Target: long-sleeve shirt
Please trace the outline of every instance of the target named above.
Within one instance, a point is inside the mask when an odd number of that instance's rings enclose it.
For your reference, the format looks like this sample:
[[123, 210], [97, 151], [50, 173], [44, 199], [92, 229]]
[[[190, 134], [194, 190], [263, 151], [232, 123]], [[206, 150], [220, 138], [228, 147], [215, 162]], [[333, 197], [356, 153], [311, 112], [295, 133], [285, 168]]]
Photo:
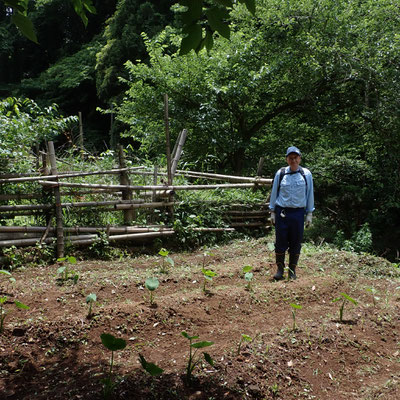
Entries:
[[280, 170], [278, 170], [274, 178], [269, 207], [273, 212], [276, 205], [285, 208], [305, 208], [306, 213], [312, 213], [314, 210], [314, 194], [312, 174], [309, 170], [303, 167], [304, 174], [307, 181], [307, 185], [301, 173], [291, 173], [289, 166], [285, 168], [285, 175], [284, 175], [280, 185], [279, 196], [278, 193], [278, 188], [280, 176]]

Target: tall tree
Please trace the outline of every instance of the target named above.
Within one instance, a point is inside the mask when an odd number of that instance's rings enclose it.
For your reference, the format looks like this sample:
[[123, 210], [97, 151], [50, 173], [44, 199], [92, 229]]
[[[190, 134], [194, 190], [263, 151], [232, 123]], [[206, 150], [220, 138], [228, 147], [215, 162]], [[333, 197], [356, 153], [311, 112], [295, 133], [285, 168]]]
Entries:
[[[394, 0], [373, 1], [369, 0], [332, 1], [292, 0], [283, 2], [276, 0], [259, 1], [256, 18], [240, 6], [233, 10], [230, 41], [217, 37], [211, 50], [178, 57], [182, 37], [169, 27], [155, 40], [146, 39], [146, 43], [150, 56], [150, 65], [127, 63], [129, 74], [127, 97], [118, 110], [118, 118], [130, 126], [126, 134], [141, 145], [144, 153], [152, 156], [163, 151], [162, 94], [168, 92], [170, 100], [171, 133], [174, 137], [185, 126], [190, 132], [185, 148], [185, 161], [197, 164], [208, 157], [217, 160], [217, 168], [240, 172], [255, 164], [260, 155], [268, 154], [271, 174], [280, 165], [282, 152], [289, 144], [297, 144], [306, 154], [304, 161], [316, 166], [316, 179], [320, 192], [328, 195], [320, 198], [321, 205], [332, 210], [336, 228], [346, 228], [349, 233], [366, 221], [370, 221], [376, 233], [383, 225], [377, 222], [399, 214], [399, 168], [396, 159], [400, 149], [398, 116], [400, 75], [398, 59], [400, 50], [398, 35], [400, 26], [399, 9]], [[328, 225], [335, 226], [330, 219]]]

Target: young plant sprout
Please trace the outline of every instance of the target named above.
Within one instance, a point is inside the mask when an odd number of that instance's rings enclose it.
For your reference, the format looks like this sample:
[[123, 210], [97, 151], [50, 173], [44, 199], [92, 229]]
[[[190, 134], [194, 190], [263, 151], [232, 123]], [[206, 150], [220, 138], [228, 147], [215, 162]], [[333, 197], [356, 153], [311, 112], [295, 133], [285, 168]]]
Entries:
[[96, 303], [97, 298], [96, 294], [92, 293], [86, 297], [86, 302], [89, 306], [88, 315], [87, 313], [87, 317], [89, 320], [92, 316], [92, 306], [95, 301]]
[[247, 282], [246, 289], [250, 291], [251, 289], [251, 282], [253, 278], [252, 268], [250, 265], [246, 265], [248, 266], [243, 267], [242, 271], [244, 274], [244, 278]]
[[342, 322], [343, 322], [343, 318], [344, 308], [345, 305], [348, 301], [356, 305], [359, 303], [357, 301], [345, 293], [340, 293], [341, 297], [335, 298], [332, 302], [342, 301], [342, 303], [339, 309], [339, 321]]
[[170, 264], [172, 268], [173, 266], [174, 268], [174, 261], [169, 255], [169, 251], [168, 251], [164, 248], [162, 248], [159, 252], [158, 254], [162, 257], [163, 262], [162, 260], [161, 272], [164, 273], [168, 273], [168, 269], [166, 267], [166, 263]]
[[295, 311], [299, 309], [302, 309], [302, 306], [294, 303], [290, 303], [290, 305], [292, 308], [292, 312], [293, 324], [292, 331], [296, 331], [297, 327], [296, 326], [296, 315]]
[[252, 340], [253, 339], [249, 336], [245, 334], [243, 334], [242, 333], [241, 338], [238, 345], [237, 354], [238, 355], [240, 354], [241, 346], [243, 342], [251, 342]]
[[365, 289], [372, 294], [372, 297], [374, 306], [376, 306], [376, 302], [380, 300], [380, 297], [376, 296], [377, 292], [378, 291], [374, 288], [373, 287]]
[[159, 286], [159, 282], [157, 278], [147, 278], [145, 282], [145, 285], [148, 290], [149, 290], [150, 296], [150, 304], [153, 305], [153, 301], [154, 301], [153, 297], [153, 293]]
[[102, 380], [104, 387], [104, 398], [107, 399], [111, 396], [113, 390], [118, 383], [119, 382], [113, 382], [112, 377], [112, 372], [114, 357], [114, 353], [115, 351], [124, 349], [126, 346], [126, 341], [120, 338], [117, 338], [110, 334], [104, 333], [100, 335], [102, 343], [107, 349], [111, 351], [111, 355], [109, 372], [107, 377]]
[[16, 281], [14, 277], [12, 277], [12, 275], [9, 271], [5, 270], [0, 270], [0, 275], [1, 275], [5, 276], [7, 281], [8, 281], [10, 285], [11, 284], [15, 283]]
[[206, 282], [208, 281], [212, 281], [212, 278], [216, 276], [218, 274], [211, 270], [209, 270], [202, 268], [202, 272], [204, 276], [203, 288], [203, 292], [205, 293], [209, 290], [206, 289]]
[[[65, 257], [59, 258], [58, 257], [57, 262], [61, 263], [61, 266], [57, 269], [57, 273], [60, 275], [60, 279], [59, 277], [61, 283], [65, 283], [67, 280], [72, 279], [76, 285], [79, 278], [79, 275], [72, 270], [69, 270], [68, 265], [69, 264], [76, 264], [77, 261], [75, 257], [71, 256], [67, 256], [69, 257]], [[62, 265], [65, 263], [66, 261], [66, 265]]]
[[[198, 349], [209, 347], [215, 343], [209, 341], [205, 341], [197, 342], [193, 343], [193, 340], [198, 339], [200, 336], [189, 336], [185, 331], [181, 332], [182, 336], [183, 336], [189, 340], [189, 357], [186, 369], [186, 378], [188, 383], [190, 383], [192, 379], [192, 374], [195, 367], [201, 362], [201, 357], [197, 355]], [[213, 359], [211, 357], [208, 353], [203, 352], [203, 355], [206, 362], [212, 366], [214, 365]]]
[[144, 370], [150, 374], [152, 376], [157, 376], [163, 373], [163, 369], [152, 363], [147, 362], [143, 355], [139, 353], [139, 360]]
[[[4, 328], [4, 322], [6, 317], [8, 313], [4, 306], [7, 301], [7, 297], [5, 296], [1, 297], [0, 298], [0, 333], [2, 333]], [[17, 308], [24, 309], [29, 309], [29, 306], [26, 305], [18, 301], [14, 301], [14, 305], [15, 304]]]

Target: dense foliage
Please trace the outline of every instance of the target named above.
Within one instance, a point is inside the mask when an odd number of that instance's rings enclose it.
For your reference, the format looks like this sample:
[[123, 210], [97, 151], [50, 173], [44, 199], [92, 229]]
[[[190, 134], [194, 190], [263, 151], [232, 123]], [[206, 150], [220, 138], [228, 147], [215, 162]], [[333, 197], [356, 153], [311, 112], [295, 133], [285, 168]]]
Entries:
[[75, 117], [64, 117], [60, 115], [56, 104], [41, 109], [35, 102], [29, 99], [8, 98], [0, 102], [0, 173], [11, 172], [26, 172], [30, 170], [32, 166], [31, 161], [31, 156], [36, 146], [44, 143], [44, 141], [52, 140], [58, 136], [61, 132], [68, 131], [76, 121]]
[[[183, 127], [189, 130], [183, 161], [189, 168], [254, 175], [259, 157], [267, 157], [263, 174], [271, 177], [284, 162], [283, 155], [287, 145], [297, 145], [304, 153], [303, 164], [311, 169], [315, 179], [317, 211], [314, 229], [308, 233], [314, 239], [321, 237], [344, 246], [372, 241], [375, 249], [393, 257], [400, 241], [398, 222], [400, 215], [399, 193], [400, 175], [398, 164], [400, 122], [398, 118], [399, 100], [400, 10], [395, 0], [288, 0], [260, 0], [256, 2], [256, 15], [252, 15], [252, 2], [217, 1], [207, 2], [180, 1], [170, 9], [169, 2], [129, 0], [93, 2], [98, 14], [91, 15], [86, 30], [70, 3], [59, 0], [31, 2], [31, 16], [41, 47], [20, 36], [10, 23], [5, 6], [0, 14], [0, 49], [2, 96], [17, 94], [33, 97], [41, 107], [57, 102], [65, 115], [83, 112], [89, 146], [99, 149], [103, 143], [114, 144], [120, 137], [135, 150], [135, 157], [152, 161], [165, 162], [163, 95], [168, 93], [171, 137], [174, 141]], [[118, 120], [110, 129], [109, 117], [95, 112], [99, 106]], [[189, 37], [199, 39], [194, 52], [185, 47]], [[217, 3], [225, 5], [213, 20], [209, 12]], [[234, 4], [228, 20], [225, 10]]]

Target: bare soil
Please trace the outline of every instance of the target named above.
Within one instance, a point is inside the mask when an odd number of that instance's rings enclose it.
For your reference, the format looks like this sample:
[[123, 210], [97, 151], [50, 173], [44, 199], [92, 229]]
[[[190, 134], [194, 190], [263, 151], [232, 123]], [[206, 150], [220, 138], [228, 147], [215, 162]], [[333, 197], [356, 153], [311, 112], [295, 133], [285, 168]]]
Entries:
[[[71, 278], [63, 283], [57, 280], [57, 265], [19, 269], [13, 272], [16, 281], [13, 285], [1, 276], [0, 295], [8, 298], [5, 307], [8, 311], [0, 341], [0, 399], [12, 400], [49, 399], [103, 399], [103, 381], [109, 370], [111, 352], [103, 346], [100, 337], [101, 333], [109, 333], [128, 342], [126, 348], [114, 353], [113, 379], [116, 384], [110, 399], [347, 399], [400, 399], [400, 270], [381, 258], [307, 246], [303, 250], [296, 281], [272, 281], [275, 270], [269, 239], [250, 239], [211, 249], [213, 255], [204, 257], [204, 250], [170, 254], [176, 264], [163, 273], [160, 255], [142, 255], [118, 261], [82, 261], [70, 266], [80, 277], [75, 284]], [[193, 371], [193, 380], [185, 379], [185, 369], [188, 361], [189, 343], [181, 331], [215, 343], [204, 350], [214, 359], [214, 367], [202, 361]], [[159, 376], [153, 377], [143, 370], [138, 359], [139, 353], [165, 371]], [[154, 293], [154, 305], [150, 304], [149, 293], [144, 284], [145, 278], [154, 276], [160, 280], [160, 286]], [[202, 264], [218, 273], [203, 289]], [[345, 302], [342, 320], [338, 319], [342, 301], [332, 302], [344, 292], [359, 303]], [[92, 317], [87, 319], [88, 309], [85, 299], [90, 292], [97, 295]], [[242, 272], [245, 265], [252, 265], [254, 276], [249, 289]], [[14, 299], [30, 306], [29, 311], [15, 308]], [[238, 345], [243, 334], [250, 336], [252, 340]]]

